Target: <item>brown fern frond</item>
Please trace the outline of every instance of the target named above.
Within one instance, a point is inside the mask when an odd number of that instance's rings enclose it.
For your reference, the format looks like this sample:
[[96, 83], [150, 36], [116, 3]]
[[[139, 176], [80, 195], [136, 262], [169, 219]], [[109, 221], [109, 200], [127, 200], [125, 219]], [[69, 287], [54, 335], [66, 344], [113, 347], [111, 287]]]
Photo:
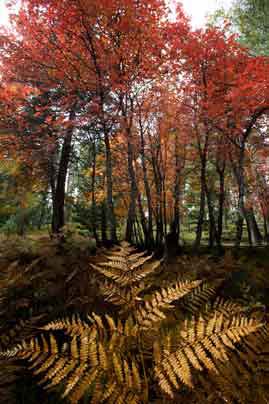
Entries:
[[146, 287], [144, 279], [150, 276], [149, 275], [154, 274], [157, 268], [161, 265], [161, 261], [152, 261], [152, 255], [146, 255], [145, 252], [134, 252], [134, 249], [127, 244], [123, 244], [118, 252], [112, 251], [107, 257], [108, 261], [97, 264], [91, 264], [92, 268], [103, 277], [99, 283], [100, 291], [108, 302], [121, 307], [120, 313], [128, 312], [134, 308], [141, 299], [139, 295], [152, 285], [149, 280]]
[[224, 299], [220, 297], [216, 297], [218, 298], [208, 307], [207, 308], [207, 312], [212, 314], [211, 315], [211, 316], [215, 314], [216, 313], [222, 314], [227, 319], [234, 315], [241, 313], [244, 313], [246, 309], [240, 304], [229, 299]]
[[194, 289], [182, 299], [180, 303], [184, 310], [194, 315], [201, 311], [205, 305], [207, 305], [210, 300], [216, 296], [217, 290], [219, 286], [223, 280], [217, 280], [213, 282], [202, 282], [198, 287]]
[[[65, 319], [52, 322], [43, 328], [49, 334], [42, 334], [38, 337], [25, 341], [11, 349], [0, 353], [0, 357], [7, 359], [14, 358], [27, 360], [34, 375], [39, 376], [41, 385], [46, 389], [50, 389], [60, 384], [64, 386], [63, 397], [68, 397], [71, 403], [77, 403], [87, 391], [92, 389], [93, 401], [99, 397], [97, 402], [114, 402], [115, 398], [119, 400], [124, 397], [132, 402], [139, 402], [139, 397], [143, 388], [143, 383], [140, 374], [138, 365], [135, 359], [126, 357], [124, 352], [134, 345], [129, 341], [136, 338], [137, 328], [131, 317], [125, 322], [117, 321], [107, 315], [103, 318], [93, 313], [89, 318], [91, 324], [85, 323], [77, 316], [69, 320]], [[59, 330], [65, 332], [70, 338], [63, 344], [59, 344], [54, 336]], [[111, 385], [111, 380], [115, 381], [117, 385]]]
[[181, 331], [182, 341], [181, 345], [171, 353], [166, 354], [165, 350], [161, 355], [162, 359], [155, 367], [156, 374], [160, 387], [173, 398], [173, 389], [177, 389], [180, 383], [184, 384], [191, 388], [194, 386], [193, 381], [192, 370], [200, 371], [205, 369], [216, 374], [221, 373], [217, 364], [228, 361], [230, 351], [236, 350], [236, 345], [244, 338], [253, 333], [259, 333], [265, 325], [242, 316], [235, 316], [228, 320], [225, 319], [223, 315], [216, 315], [207, 322], [201, 317], [186, 322], [183, 330]]
[[42, 329], [46, 331], [55, 330], [53, 331], [62, 330], [71, 335], [79, 335], [84, 333], [84, 332], [89, 330], [89, 325], [84, 321], [82, 321], [79, 315], [73, 314], [71, 318], [65, 318], [52, 321], [41, 328]]
[[97, 264], [99, 265], [91, 264], [92, 268], [106, 277], [112, 280], [123, 287], [134, 283], [139, 281], [151, 273], [160, 265], [160, 261], [155, 261], [154, 264], [156, 265], [147, 265], [152, 258], [152, 255], [146, 255], [145, 252], [138, 253], [134, 253], [134, 249], [127, 244], [123, 244], [119, 251], [113, 251], [108, 255], [106, 256], [108, 261]]
[[174, 285], [163, 288], [159, 291], [154, 292], [152, 296], [144, 302], [142, 306], [138, 308], [135, 315], [140, 326], [144, 328], [149, 328], [153, 326], [157, 322], [161, 321], [166, 318], [166, 317], [162, 310], [171, 308], [170, 304], [174, 301], [181, 298], [200, 285], [202, 281], [182, 281], [174, 284]]

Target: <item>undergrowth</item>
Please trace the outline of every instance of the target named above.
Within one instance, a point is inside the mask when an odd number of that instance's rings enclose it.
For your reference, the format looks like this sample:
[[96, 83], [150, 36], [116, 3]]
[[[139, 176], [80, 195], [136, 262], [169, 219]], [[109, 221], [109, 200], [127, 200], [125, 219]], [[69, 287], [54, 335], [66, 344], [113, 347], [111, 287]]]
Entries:
[[48, 257], [37, 257], [29, 264], [21, 265], [17, 260], [1, 273], [0, 284], [0, 348], [1, 352], [0, 385], [1, 403], [36, 403], [42, 396], [42, 403], [171, 403], [182, 403], [186, 400], [191, 403], [268, 403], [268, 327], [265, 305], [248, 298], [248, 285], [241, 284], [241, 296], [232, 300], [227, 296], [227, 288], [233, 276], [240, 270], [238, 262], [229, 253], [219, 262], [212, 256], [196, 257], [183, 256], [168, 267], [165, 263], [124, 243], [119, 247], [109, 250], [101, 250], [97, 257], [84, 257], [80, 263], [54, 255], [48, 268]]

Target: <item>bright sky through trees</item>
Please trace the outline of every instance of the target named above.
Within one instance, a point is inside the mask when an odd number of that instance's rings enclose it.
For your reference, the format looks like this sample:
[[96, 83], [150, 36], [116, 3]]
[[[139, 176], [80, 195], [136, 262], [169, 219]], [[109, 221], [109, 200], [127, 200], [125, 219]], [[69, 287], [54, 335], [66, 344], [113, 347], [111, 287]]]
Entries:
[[8, 21], [8, 14], [5, 4], [5, 0], [0, 0], [0, 24], [2, 25], [7, 23]]
[[196, 28], [203, 26], [205, 24], [207, 15], [213, 13], [217, 8], [222, 7], [228, 8], [231, 4], [233, 0], [181, 0], [182, 3], [187, 14], [191, 17], [193, 25]]

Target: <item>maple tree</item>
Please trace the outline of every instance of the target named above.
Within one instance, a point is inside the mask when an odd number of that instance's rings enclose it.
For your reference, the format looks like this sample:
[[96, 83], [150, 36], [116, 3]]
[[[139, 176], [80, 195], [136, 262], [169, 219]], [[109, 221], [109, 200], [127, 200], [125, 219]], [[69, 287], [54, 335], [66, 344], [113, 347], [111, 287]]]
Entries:
[[[90, 0], [22, 0], [17, 13], [12, 14], [11, 28], [1, 31], [1, 126], [6, 134], [0, 138], [2, 151], [8, 148], [30, 166], [34, 167], [47, 183], [52, 207], [52, 230], [57, 233], [64, 226], [67, 213], [66, 195], [72, 191], [75, 196], [67, 201], [87, 213], [90, 229], [99, 244], [100, 232], [104, 241], [116, 242], [121, 228], [125, 226], [125, 238], [130, 242], [138, 242], [150, 248], [161, 246], [167, 237], [179, 243], [182, 227], [195, 220], [196, 247], [200, 245], [204, 231], [208, 228], [209, 246], [222, 245], [223, 222], [227, 215], [235, 222], [234, 217], [237, 211], [235, 242], [238, 246], [242, 240], [243, 223], [246, 223], [250, 242], [256, 244], [261, 238], [256, 216], [264, 219], [266, 238], [268, 231], [268, 209], [265, 195], [267, 191], [267, 140], [266, 133], [269, 102], [268, 60], [266, 56], [253, 56], [238, 43], [236, 36], [214, 27], [193, 31], [180, 5], [172, 21], [163, 0], [138, 1], [130, 0], [94, 2]], [[68, 191], [72, 171], [77, 170], [77, 179]], [[256, 199], [260, 208], [255, 208]]]

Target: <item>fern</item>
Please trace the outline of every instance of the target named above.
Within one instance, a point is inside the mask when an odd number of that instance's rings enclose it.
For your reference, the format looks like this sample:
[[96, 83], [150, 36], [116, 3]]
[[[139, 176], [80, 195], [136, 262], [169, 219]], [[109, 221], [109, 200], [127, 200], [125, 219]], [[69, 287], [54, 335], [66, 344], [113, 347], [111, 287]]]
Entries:
[[[39, 328], [35, 336], [18, 342], [13, 338], [14, 346], [8, 341], [10, 348], [1, 350], [0, 357], [2, 363], [6, 366], [18, 359], [28, 362], [28, 366], [43, 388], [49, 390], [58, 388], [61, 392], [63, 399], [67, 398], [72, 403], [78, 403], [84, 396], [88, 403], [149, 403], [152, 393], [163, 402], [180, 402], [235, 403], [268, 403], [267, 390], [268, 356], [269, 348], [267, 327], [263, 317], [251, 317], [242, 305], [219, 297], [215, 298], [220, 282], [209, 283], [200, 281], [182, 280], [163, 285], [153, 280], [154, 276], [161, 263], [125, 244], [107, 255], [107, 262], [91, 266], [99, 277], [100, 287], [106, 298], [120, 308], [109, 314], [101, 315], [91, 312], [87, 317], [75, 313], [69, 318], [56, 319]], [[255, 394], [250, 390], [255, 388]]]
[[[130, 246], [126, 243], [122, 243], [118, 250], [115, 250], [106, 255], [107, 262], [103, 262], [96, 265], [91, 263], [91, 268], [104, 277], [100, 282], [100, 290], [107, 301], [121, 307], [123, 311], [129, 311], [136, 303], [139, 299], [139, 294], [151, 286], [149, 279], [150, 275], [154, 274], [161, 264], [161, 261], [152, 261], [152, 255], [147, 255], [143, 252], [137, 253], [134, 248]], [[147, 284], [143, 281], [147, 278]]]
[[207, 322], [201, 317], [187, 321], [184, 327], [181, 331], [182, 340], [179, 346], [173, 352], [169, 353], [164, 349], [161, 355], [162, 359], [158, 361], [155, 370], [160, 386], [160, 387], [173, 398], [173, 388], [178, 389], [181, 382], [191, 388], [194, 388], [191, 368], [201, 371], [205, 369], [211, 372], [219, 373], [216, 361], [225, 362], [229, 360], [228, 352], [236, 349], [236, 343], [240, 342], [242, 339], [252, 333], [256, 333], [264, 326], [256, 322], [252, 319], [236, 316], [229, 319], [225, 320], [223, 315], [215, 315]]
[[41, 334], [39, 338], [35, 338], [21, 344], [1, 355], [6, 358], [16, 358], [25, 359], [30, 362], [30, 367], [35, 375], [43, 374], [39, 382], [45, 387], [49, 389], [61, 383], [65, 384], [62, 398], [68, 396], [71, 403], [77, 403], [87, 390], [93, 390], [92, 402], [103, 402], [107, 400], [111, 402], [118, 402], [128, 400], [135, 403], [142, 394], [143, 383], [140, 377], [139, 366], [134, 358], [127, 358], [123, 353], [126, 339], [131, 336], [134, 331], [131, 324], [118, 322], [117, 325], [112, 318], [108, 316], [104, 319], [92, 313], [91, 321], [92, 325], [77, 319], [67, 320], [60, 320], [51, 323], [44, 327], [45, 330], [55, 331], [64, 330], [71, 338], [68, 344], [64, 344], [60, 347], [52, 331], [47, 335]]

